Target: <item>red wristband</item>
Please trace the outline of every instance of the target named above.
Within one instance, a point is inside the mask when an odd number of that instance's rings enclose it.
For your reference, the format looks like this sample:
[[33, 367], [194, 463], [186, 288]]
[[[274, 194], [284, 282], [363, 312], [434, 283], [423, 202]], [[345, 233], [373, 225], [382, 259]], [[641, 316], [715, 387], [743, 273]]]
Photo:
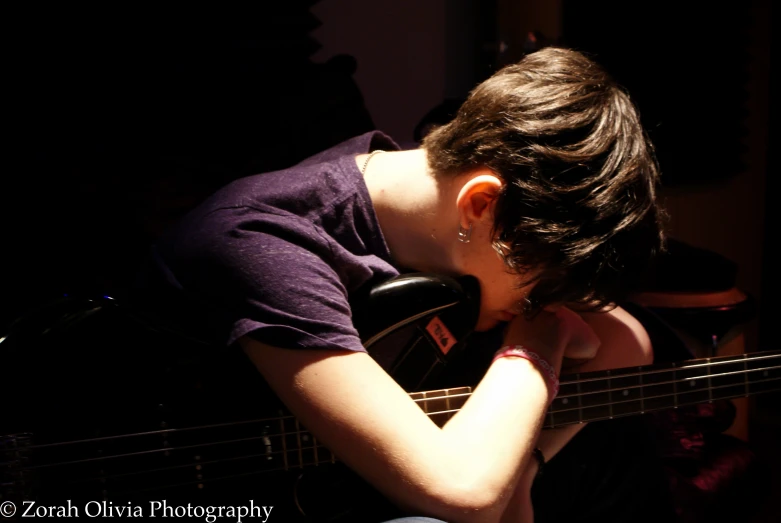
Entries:
[[551, 403], [558, 393], [559, 389], [559, 381], [554, 368], [551, 364], [537, 353], [520, 345], [512, 345], [510, 346], [505, 346], [499, 349], [494, 356], [493, 361], [505, 357], [518, 357], [526, 359], [532, 362], [539, 370], [545, 379], [551, 396]]

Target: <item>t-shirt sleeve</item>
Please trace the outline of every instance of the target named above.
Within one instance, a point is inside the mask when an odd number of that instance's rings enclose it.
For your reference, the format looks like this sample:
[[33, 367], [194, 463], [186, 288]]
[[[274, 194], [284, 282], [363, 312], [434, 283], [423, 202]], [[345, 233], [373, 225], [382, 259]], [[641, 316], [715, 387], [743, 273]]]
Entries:
[[191, 229], [199, 233], [180, 237], [166, 253], [174, 259], [169, 265], [182, 288], [206, 304], [219, 316], [217, 337], [225, 340], [229, 345], [246, 335], [269, 345], [285, 348], [365, 350], [353, 325], [346, 289], [338, 274], [329, 240], [316, 226], [296, 216], [239, 207], [214, 211], [199, 219]]

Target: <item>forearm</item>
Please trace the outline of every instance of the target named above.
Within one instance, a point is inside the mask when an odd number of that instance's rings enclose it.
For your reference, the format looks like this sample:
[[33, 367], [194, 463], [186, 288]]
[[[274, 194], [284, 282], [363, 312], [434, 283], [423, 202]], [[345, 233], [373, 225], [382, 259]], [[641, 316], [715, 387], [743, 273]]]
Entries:
[[548, 399], [546, 383], [536, 368], [528, 360], [506, 358], [494, 363], [463, 409], [442, 429], [436, 426], [396, 383], [367, 355], [357, 353], [337, 355], [323, 351], [294, 351], [261, 345], [245, 339], [248, 353], [280, 397], [301, 422], [344, 462], [399, 505], [415, 512], [454, 522], [497, 521], [512, 491], [541, 425]]
[[529, 462], [529, 456], [538, 438], [549, 400], [547, 385], [539, 371], [527, 360], [516, 358], [504, 358], [494, 363], [463, 409], [444, 426], [442, 435], [448, 449], [460, 457], [459, 461], [451, 463], [454, 468], [447, 474], [459, 476], [464, 481], [473, 483], [475, 489], [486, 495], [486, 500], [499, 515], [508, 502], [520, 475]]
[[[244, 338], [245, 350], [282, 401], [320, 441], [348, 465], [400, 506], [452, 522], [498, 521], [512, 494], [539, 433], [550, 398], [548, 385], [539, 369], [526, 359], [508, 355], [495, 361], [462, 409], [441, 429], [432, 422], [401, 387], [390, 378], [367, 354], [326, 351], [297, 351], [266, 346]], [[560, 314], [541, 313], [532, 321], [510, 322], [505, 338], [507, 344], [520, 344], [534, 349], [558, 371], [566, 347], [591, 342], [589, 336], [579, 334], [583, 329], [574, 313], [565, 312]]]
[[[602, 342], [598, 352], [588, 360], [564, 358], [563, 373], [567, 374], [588, 372], [607, 369], [646, 365], [653, 361], [653, 352], [649, 338], [641, 324], [622, 309], [617, 308], [607, 313], [599, 313], [583, 314], [583, 318], [594, 330]], [[533, 508], [531, 502], [531, 488], [537, 473], [537, 460], [530, 460], [519, 480], [511, 501], [503, 516], [502, 523], [527, 523], [533, 521]], [[577, 424], [555, 429], [542, 430], [535, 446], [541, 449], [546, 461], [553, 459], [587, 424]]]

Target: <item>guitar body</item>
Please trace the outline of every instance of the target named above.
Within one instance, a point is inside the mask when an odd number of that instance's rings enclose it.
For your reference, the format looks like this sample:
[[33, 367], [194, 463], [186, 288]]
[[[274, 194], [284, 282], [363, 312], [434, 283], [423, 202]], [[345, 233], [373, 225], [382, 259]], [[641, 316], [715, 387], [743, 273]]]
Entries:
[[[34, 500], [40, 505], [59, 505], [70, 499], [73, 504], [105, 500], [116, 506], [141, 506], [147, 515], [150, 502], [166, 500], [169, 505], [221, 505], [274, 507], [272, 515], [279, 521], [366, 521], [392, 514], [392, 506], [345, 467], [289, 416], [241, 350], [221, 348], [172, 332], [108, 298], [64, 298], [23, 319], [0, 344], [0, 366], [5, 374], [0, 387], [4, 414], [0, 420], [0, 460], [5, 464], [0, 474], [0, 500]], [[446, 280], [444, 292], [441, 281], [403, 278], [392, 288], [376, 287], [368, 302], [379, 315], [388, 306], [395, 311], [386, 322], [371, 321], [361, 336], [379, 348], [385, 339], [402, 348], [385, 357], [387, 365], [400, 371], [421, 360], [438, 373], [447, 360], [424, 329], [433, 316], [459, 320], [451, 328], [462, 336], [472, 329], [463, 317], [477, 312], [458, 282]], [[428, 298], [418, 297], [406, 306], [407, 314], [399, 314], [399, 289], [405, 285], [424, 290]], [[406, 372], [406, 379], [421, 386], [424, 375], [413, 376]]]

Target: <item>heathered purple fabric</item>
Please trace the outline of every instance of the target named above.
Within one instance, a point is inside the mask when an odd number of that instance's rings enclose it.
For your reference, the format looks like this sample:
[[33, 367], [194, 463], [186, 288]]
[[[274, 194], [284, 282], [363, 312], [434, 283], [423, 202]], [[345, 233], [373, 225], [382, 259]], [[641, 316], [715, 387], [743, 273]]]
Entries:
[[386, 135], [376, 131], [353, 138], [285, 170], [255, 175], [238, 180], [224, 187], [187, 215], [179, 225], [161, 239], [155, 247], [156, 265], [171, 285], [220, 311], [226, 331], [215, 334], [229, 345], [245, 334], [277, 347], [364, 350], [351, 320], [348, 296], [367, 282], [379, 282], [400, 274], [393, 264], [362, 176], [353, 157], [374, 149], [397, 150], [398, 146]]

